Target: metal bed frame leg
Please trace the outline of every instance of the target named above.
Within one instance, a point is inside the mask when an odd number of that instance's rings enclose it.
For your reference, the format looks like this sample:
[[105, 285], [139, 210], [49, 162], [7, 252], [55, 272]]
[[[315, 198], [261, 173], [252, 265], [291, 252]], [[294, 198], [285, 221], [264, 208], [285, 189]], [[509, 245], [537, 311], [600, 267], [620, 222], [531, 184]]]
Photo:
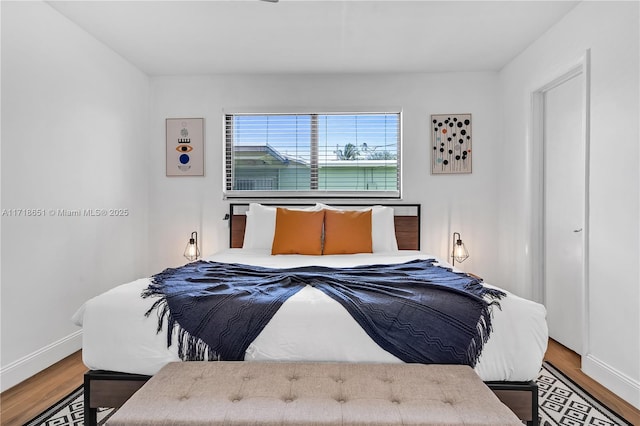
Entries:
[[91, 379], [88, 375], [84, 375], [84, 426], [97, 426], [97, 408], [90, 408], [90, 394], [91, 393], [90, 386]]
[[489, 388], [493, 390], [501, 401], [506, 405], [525, 423], [529, 426], [539, 426], [538, 387], [536, 381], [522, 382], [494, 382], [485, 382]]
[[532, 383], [532, 421], [527, 423], [531, 426], [539, 426], [539, 411], [538, 388], [537, 383], [533, 382]]
[[98, 422], [98, 407], [111, 408], [120, 408], [151, 376], [144, 375], [113, 372], [100, 370], [88, 370], [84, 376], [84, 424], [87, 426], [97, 426]]

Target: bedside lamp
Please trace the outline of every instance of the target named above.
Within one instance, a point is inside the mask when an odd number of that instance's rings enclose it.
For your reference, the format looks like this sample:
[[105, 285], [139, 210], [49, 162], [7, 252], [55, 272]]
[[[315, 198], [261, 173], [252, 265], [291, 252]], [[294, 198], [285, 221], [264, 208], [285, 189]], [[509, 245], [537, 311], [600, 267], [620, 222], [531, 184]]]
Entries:
[[197, 231], [192, 232], [188, 243], [186, 247], [184, 252], [184, 256], [190, 261], [197, 260], [200, 256], [200, 252], [198, 246]]
[[469, 254], [461, 239], [461, 235], [457, 232], [453, 232], [453, 240], [452, 261], [452, 265], [455, 265], [455, 262], [461, 263], [469, 257]]

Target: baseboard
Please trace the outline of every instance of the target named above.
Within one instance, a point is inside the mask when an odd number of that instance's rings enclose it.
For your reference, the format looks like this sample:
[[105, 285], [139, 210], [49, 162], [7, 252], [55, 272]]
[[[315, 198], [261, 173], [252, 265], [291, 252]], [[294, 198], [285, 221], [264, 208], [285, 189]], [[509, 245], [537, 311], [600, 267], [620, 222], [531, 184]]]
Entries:
[[582, 357], [582, 371], [587, 375], [601, 384], [621, 398], [628, 402], [636, 408], [640, 410], [640, 382], [629, 377], [590, 354]]
[[82, 346], [82, 329], [75, 332], [13, 362], [5, 366], [0, 369], [0, 392], [3, 392], [21, 382], [52, 365], [80, 349]]

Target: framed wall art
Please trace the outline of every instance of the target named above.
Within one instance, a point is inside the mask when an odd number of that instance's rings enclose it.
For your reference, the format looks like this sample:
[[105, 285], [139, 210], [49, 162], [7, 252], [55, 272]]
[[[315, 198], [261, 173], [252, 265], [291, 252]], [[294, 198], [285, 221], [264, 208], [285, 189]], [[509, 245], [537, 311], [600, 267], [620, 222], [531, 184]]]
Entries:
[[204, 118], [168, 118], [166, 121], [166, 176], [204, 176]]
[[431, 116], [431, 135], [432, 147], [431, 170], [432, 174], [463, 174], [472, 172], [472, 121], [471, 114], [435, 114]]

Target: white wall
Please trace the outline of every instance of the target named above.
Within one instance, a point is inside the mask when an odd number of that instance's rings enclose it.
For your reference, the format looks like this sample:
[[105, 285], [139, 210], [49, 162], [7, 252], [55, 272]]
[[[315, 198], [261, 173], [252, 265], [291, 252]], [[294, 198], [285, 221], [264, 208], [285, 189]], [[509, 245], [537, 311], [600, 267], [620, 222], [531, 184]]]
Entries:
[[[149, 79], [145, 75], [43, 2], [2, 2], [2, 209], [45, 209], [41, 217], [12, 216], [6, 212], [2, 217], [2, 318], [1, 373], [2, 391], [80, 348], [81, 334], [70, 318], [83, 301], [114, 286], [140, 276], [146, 268], [147, 220]], [[125, 209], [130, 213], [125, 217], [62, 217], [50, 214], [51, 209]]]
[[[401, 108], [403, 112], [403, 202], [423, 204], [422, 249], [447, 258], [452, 231], [460, 231], [472, 256], [462, 264], [462, 269], [482, 275], [489, 281], [498, 275], [495, 266], [497, 251], [497, 153], [500, 148], [500, 136], [497, 99], [497, 72], [472, 73], [363, 75], [222, 75], [203, 77], [152, 77], [152, 91], [150, 179], [150, 267], [151, 272], [186, 262], [181, 256], [191, 230], [198, 230], [203, 242], [203, 252], [207, 254], [228, 247], [228, 227], [222, 218], [228, 211], [228, 203], [222, 199], [223, 134], [222, 117], [224, 111], [298, 111], [321, 110], [341, 111]], [[430, 171], [430, 113], [473, 113], [473, 174], [431, 176]], [[205, 177], [165, 177], [164, 133], [165, 119], [172, 117], [205, 117]]]
[[531, 171], [530, 109], [531, 93], [576, 65], [587, 49], [591, 49], [591, 65], [590, 200], [588, 279], [589, 283], [587, 347], [583, 359], [583, 371], [640, 409], [640, 323], [639, 216], [638, 164], [639, 156], [639, 38], [639, 2], [582, 2], [500, 72], [501, 105], [503, 112], [503, 151], [500, 184], [500, 281], [512, 275], [518, 284], [517, 291], [527, 297], [533, 296], [530, 229]]

